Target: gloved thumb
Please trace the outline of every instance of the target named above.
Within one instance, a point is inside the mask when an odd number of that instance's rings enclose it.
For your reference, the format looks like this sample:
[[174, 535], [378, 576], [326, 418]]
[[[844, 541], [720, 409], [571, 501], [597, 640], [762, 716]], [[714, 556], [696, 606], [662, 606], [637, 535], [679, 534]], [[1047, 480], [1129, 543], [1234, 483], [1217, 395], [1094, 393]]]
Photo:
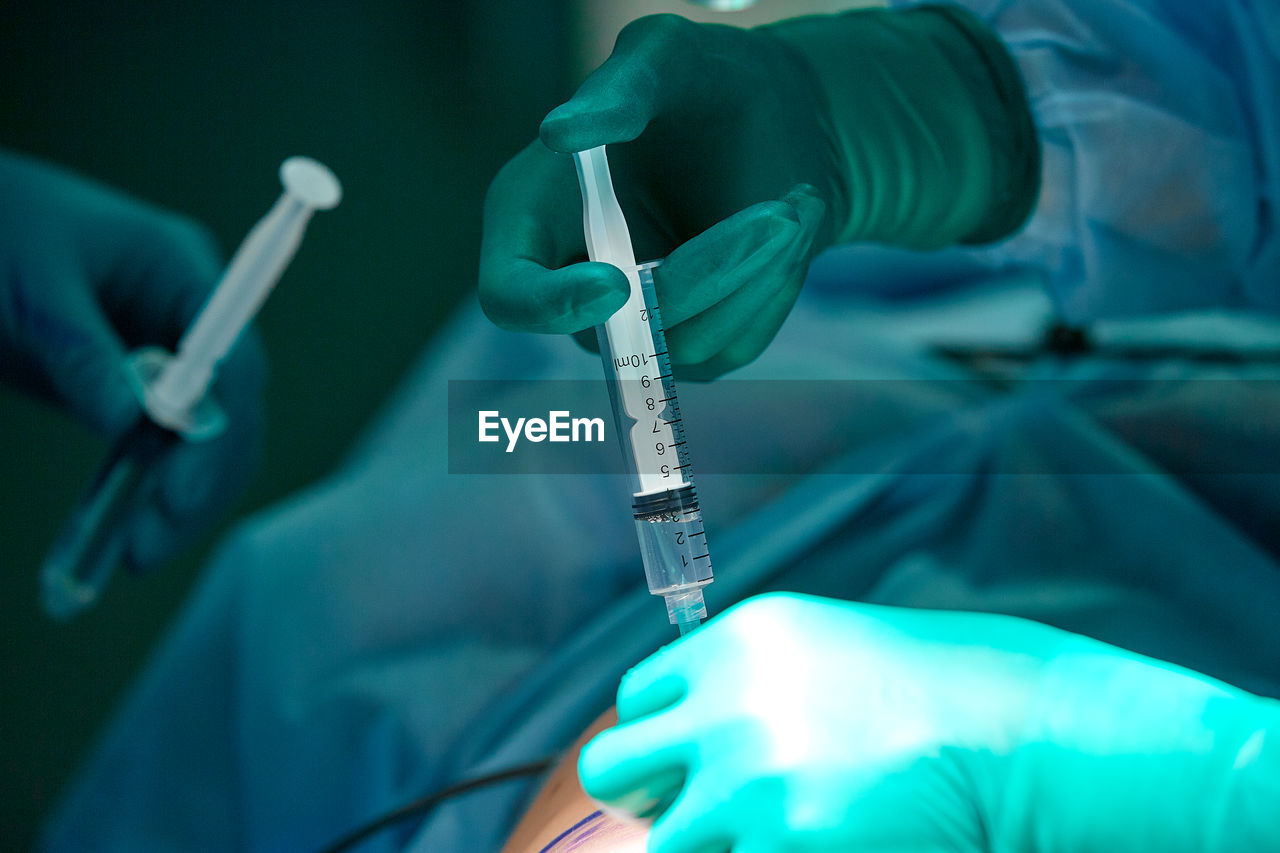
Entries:
[[678, 69], [686, 59], [675, 47], [674, 31], [689, 27], [690, 23], [670, 14], [638, 19], [622, 29], [610, 58], [586, 79], [571, 99], [548, 114], [540, 126], [540, 138], [553, 152], [570, 153], [604, 145], [633, 140], [639, 136], [661, 109], [666, 81], [684, 79]]

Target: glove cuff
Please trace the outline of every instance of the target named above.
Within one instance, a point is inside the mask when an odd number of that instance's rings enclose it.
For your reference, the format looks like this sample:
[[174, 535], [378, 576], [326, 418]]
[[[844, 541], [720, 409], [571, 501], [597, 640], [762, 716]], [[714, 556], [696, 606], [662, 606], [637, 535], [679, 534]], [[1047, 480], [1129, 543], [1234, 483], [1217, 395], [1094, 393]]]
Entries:
[[861, 10], [830, 17], [799, 18], [763, 28], [793, 49], [814, 72], [815, 85], [826, 102], [826, 128], [838, 171], [835, 194], [836, 242], [870, 241], [914, 249], [935, 249], [958, 243], [988, 242], [1008, 236], [1026, 219], [1034, 204], [1039, 187], [1040, 151], [1024, 85], [1013, 60], [999, 39], [973, 14], [954, 6], [925, 6], [902, 10]]

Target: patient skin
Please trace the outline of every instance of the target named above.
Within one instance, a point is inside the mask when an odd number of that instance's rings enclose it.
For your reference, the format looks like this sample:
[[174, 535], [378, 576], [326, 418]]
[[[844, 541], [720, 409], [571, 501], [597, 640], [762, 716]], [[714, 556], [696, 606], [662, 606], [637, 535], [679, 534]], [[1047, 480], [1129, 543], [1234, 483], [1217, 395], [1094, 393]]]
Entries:
[[577, 763], [580, 750], [591, 737], [616, 722], [616, 714], [611, 708], [587, 728], [556, 767], [504, 846], [503, 853], [547, 853], [601, 851], [616, 853], [644, 853], [648, 831], [646, 824], [624, 820], [614, 815], [605, 813], [582, 790], [578, 782]]

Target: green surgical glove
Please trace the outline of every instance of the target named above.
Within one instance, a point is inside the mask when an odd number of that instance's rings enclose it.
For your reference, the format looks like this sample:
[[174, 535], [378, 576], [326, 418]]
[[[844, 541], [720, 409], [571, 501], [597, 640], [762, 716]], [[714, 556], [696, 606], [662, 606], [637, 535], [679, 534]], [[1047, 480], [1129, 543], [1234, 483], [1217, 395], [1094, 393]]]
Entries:
[[580, 754], [580, 778], [588, 795], [638, 815], [656, 815], [649, 848], [660, 853], [723, 851], [1113, 851], [1237, 851], [1280, 850], [1280, 705], [1197, 674], [1027, 620], [985, 614], [899, 609], [774, 593], [749, 600], [643, 662], [624, 677], [617, 698], [619, 725], [597, 736]]
[[[220, 275], [220, 260], [207, 233], [188, 221], [51, 166], [0, 151], [0, 380], [60, 406], [105, 438], [115, 439], [143, 414], [124, 372], [124, 354], [136, 347], [160, 345], [172, 350]], [[142, 571], [157, 567], [210, 522], [239, 494], [254, 468], [261, 437], [265, 361], [257, 336], [249, 331], [222, 364], [213, 391], [228, 417], [227, 429], [212, 441], [174, 446], [159, 465], [153, 499], [130, 518], [124, 557], [128, 569]]]
[[901, 11], [865, 10], [832, 17], [799, 19], [755, 30], [693, 23], [675, 16], [642, 17], [622, 30], [612, 55], [567, 102], [545, 117], [540, 137], [505, 166], [490, 188], [486, 204], [480, 275], [480, 301], [492, 321], [515, 330], [573, 334], [602, 322], [626, 300], [627, 281], [613, 268], [586, 261], [579, 191], [569, 153], [608, 143], [613, 176], [639, 260], [667, 259], [654, 276], [672, 358], [683, 375], [707, 379], [751, 361], [767, 346], [791, 309], [813, 256], [835, 242], [870, 241], [921, 250], [1009, 235], [1028, 214], [1038, 187], [1038, 145], [1020, 78], [1004, 48], [973, 15], [954, 7], [924, 7]]

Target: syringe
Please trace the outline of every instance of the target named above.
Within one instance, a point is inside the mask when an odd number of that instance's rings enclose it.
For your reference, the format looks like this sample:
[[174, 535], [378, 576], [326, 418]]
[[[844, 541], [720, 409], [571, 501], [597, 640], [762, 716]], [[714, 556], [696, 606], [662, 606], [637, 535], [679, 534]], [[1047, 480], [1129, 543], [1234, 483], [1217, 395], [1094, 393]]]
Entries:
[[636, 265], [627, 225], [613, 188], [604, 146], [574, 153], [583, 200], [584, 230], [590, 259], [612, 264], [626, 275], [631, 287], [629, 299], [597, 332], [613, 409], [629, 477], [635, 523], [650, 592], [665, 598], [669, 619], [684, 634], [698, 626], [707, 615], [702, 589], [714, 579], [691, 468], [681, 415], [652, 278], [653, 263]]
[[177, 440], [202, 441], [219, 434], [225, 425], [225, 417], [208, 391], [217, 367], [266, 298], [296, 252], [312, 212], [334, 208], [341, 199], [341, 185], [324, 165], [305, 157], [291, 157], [282, 164], [279, 175], [285, 191], [242, 242], [201, 311], [182, 338], [175, 356], [160, 348], [146, 348], [131, 353], [124, 364], [144, 414], [113, 446], [52, 545], [40, 571], [43, 607], [52, 618], [66, 621], [94, 603], [112, 576], [126, 545], [124, 524], [152, 489], [155, 463]]

